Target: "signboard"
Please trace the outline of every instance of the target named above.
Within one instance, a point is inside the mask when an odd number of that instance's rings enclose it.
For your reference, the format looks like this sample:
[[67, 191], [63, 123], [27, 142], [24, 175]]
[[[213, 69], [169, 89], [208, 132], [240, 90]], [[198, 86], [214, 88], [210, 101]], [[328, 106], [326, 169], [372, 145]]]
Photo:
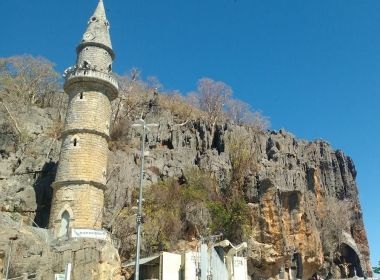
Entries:
[[71, 236], [73, 238], [91, 238], [105, 240], [107, 239], [107, 232], [103, 230], [82, 229], [81, 229], [72, 229]]
[[54, 280], [65, 280], [65, 274], [55, 274]]

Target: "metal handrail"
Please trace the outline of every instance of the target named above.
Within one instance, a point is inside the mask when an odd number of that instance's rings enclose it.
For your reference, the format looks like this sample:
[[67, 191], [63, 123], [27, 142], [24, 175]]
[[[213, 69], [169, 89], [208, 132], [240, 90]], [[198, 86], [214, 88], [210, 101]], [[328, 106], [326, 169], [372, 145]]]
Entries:
[[110, 83], [117, 89], [118, 87], [118, 83], [116, 78], [111, 74], [98, 71], [92, 69], [78, 68], [71, 68], [73, 69], [68, 68], [71, 69], [67, 71], [64, 76], [66, 81], [76, 77], [93, 77], [98, 78], [102, 80], [104, 80]]

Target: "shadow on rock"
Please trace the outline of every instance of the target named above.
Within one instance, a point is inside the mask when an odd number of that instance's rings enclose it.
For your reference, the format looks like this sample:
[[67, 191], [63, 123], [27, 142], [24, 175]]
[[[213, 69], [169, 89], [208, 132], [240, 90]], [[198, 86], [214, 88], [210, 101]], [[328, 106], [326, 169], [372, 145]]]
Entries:
[[57, 162], [47, 162], [43, 167], [40, 173], [33, 186], [35, 191], [37, 207], [36, 214], [34, 222], [41, 228], [47, 228], [49, 220], [50, 210], [52, 198], [53, 191], [51, 185], [54, 181], [56, 175], [57, 167]]

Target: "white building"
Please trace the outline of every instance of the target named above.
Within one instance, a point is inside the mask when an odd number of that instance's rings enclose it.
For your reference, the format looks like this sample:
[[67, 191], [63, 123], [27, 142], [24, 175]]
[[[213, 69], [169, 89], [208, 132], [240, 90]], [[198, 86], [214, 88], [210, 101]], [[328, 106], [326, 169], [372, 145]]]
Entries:
[[[200, 250], [196, 251], [190, 251], [182, 253], [174, 253], [162, 252], [159, 254], [151, 257], [140, 259], [140, 280], [249, 280], [250, 278], [247, 274], [247, 261], [245, 257], [235, 256], [238, 252], [246, 248], [246, 242], [234, 248], [229, 242], [221, 243], [209, 248], [205, 243], [201, 245]], [[233, 247], [227, 253], [220, 247], [226, 247], [229, 245]], [[126, 267], [134, 266], [136, 262], [132, 262], [124, 265]]]

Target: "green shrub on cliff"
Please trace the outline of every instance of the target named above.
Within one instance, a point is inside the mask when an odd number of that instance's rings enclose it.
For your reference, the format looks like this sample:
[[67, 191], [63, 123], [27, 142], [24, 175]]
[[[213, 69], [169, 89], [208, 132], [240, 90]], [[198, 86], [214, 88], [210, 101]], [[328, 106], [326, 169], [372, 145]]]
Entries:
[[218, 187], [216, 182], [209, 173], [195, 169], [191, 169], [185, 172], [185, 177], [181, 184], [176, 180], [172, 179], [153, 185], [146, 192], [145, 196], [144, 211], [146, 217], [144, 227], [144, 237], [147, 247], [167, 250], [172, 248], [179, 239], [188, 239], [204, 237], [208, 235], [223, 233], [224, 238], [227, 238], [234, 242], [239, 242], [245, 237], [248, 231], [250, 223], [250, 213], [245, 201], [242, 197], [227, 198], [222, 194], [218, 193]]
[[380, 274], [380, 262], [379, 260], [378, 265], [379, 266], [375, 267], [372, 268], [374, 273], [376, 274]]

